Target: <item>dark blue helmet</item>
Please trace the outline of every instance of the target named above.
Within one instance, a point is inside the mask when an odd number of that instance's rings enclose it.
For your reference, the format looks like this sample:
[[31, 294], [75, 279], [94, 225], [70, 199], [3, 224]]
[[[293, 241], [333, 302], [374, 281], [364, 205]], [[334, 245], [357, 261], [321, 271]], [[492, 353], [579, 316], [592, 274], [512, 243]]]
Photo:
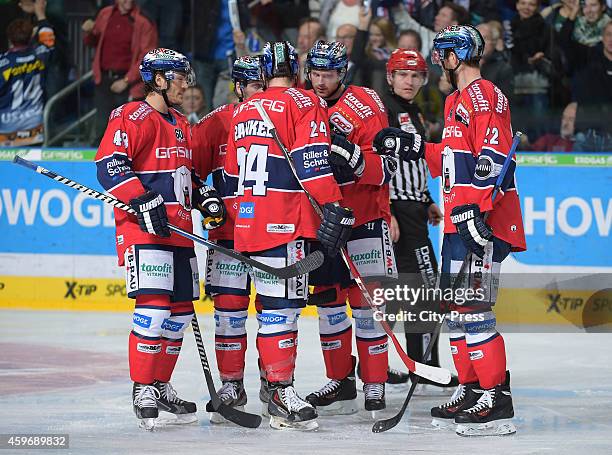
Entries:
[[139, 68], [142, 79], [146, 84], [152, 84], [154, 81], [155, 73], [159, 72], [163, 73], [165, 78], [170, 81], [174, 79], [174, 72], [183, 73], [187, 80], [189, 86], [195, 85], [195, 75], [187, 58], [182, 54], [173, 50], [162, 48], [157, 48], [146, 53], [141, 63]]
[[345, 45], [340, 42], [329, 42], [319, 39], [309, 51], [306, 58], [306, 70], [307, 74], [312, 70], [332, 70], [345, 71], [348, 66], [348, 57]]
[[439, 64], [445, 57], [447, 51], [453, 51], [460, 61], [471, 61], [475, 62], [479, 61], [483, 54], [484, 48], [484, 39], [478, 30], [474, 27], [470, 25], [452, 25], [441, 30], [434, 39], [432, 57], [432, 61]]
[[278, 77], [294, 77], [298, 75], [299, 69], [298, 56], [293, 46], [287, 41], [266, 43], [263, 49], [262, 57], [263, 72], [266, 79]]
[[247, 56], [238, 57], [234, 62], [232, 68], [231, 78], [234, 83], [240, 81], [244, 82], [255, 81], [264, 81], [261, 58], [258, 56]]

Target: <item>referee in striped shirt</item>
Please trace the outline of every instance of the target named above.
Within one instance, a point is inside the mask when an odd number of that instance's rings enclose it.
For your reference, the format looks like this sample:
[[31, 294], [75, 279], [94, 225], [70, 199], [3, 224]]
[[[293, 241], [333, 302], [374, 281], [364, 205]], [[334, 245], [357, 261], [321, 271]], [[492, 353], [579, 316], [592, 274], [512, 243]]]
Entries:
[[[432, 287], [436, 285], [437, 263], [428, 232], [428, 222], [435, 226], [439, 224], [443, 215], [438, 206], [433, 202], [427, 186], [428, 170], [425, 159], [414, 162], [399, 161], [399, 169], [390, 182], [391, 216], [391, 233], [394, 244], [398, 270], [410, 287]], [[422, 55], [414, 50], [398, 49], [392, 53], [387, 63], [387, 79], [390, 90], [382, 97], [389, 119], [389, 126], [426, 136], [423, 116], [418, 106], [412, 102], [427, 79], [427, 65]], [[430, 333], [414, 333], [420, 331], [414, 322], [405, 324], [408, 355], [414, 359], [431, 365], [439, 366], [437, 345], [433, 348], [430, 360], [424, 362], [423, 355], [429, 343]], [[393, 371], [389, 375], [389, 382], [401, 383], [407, 381], [409, 375]], [[388, 308], [388, 312], [396, 312], [403, 308]], [[421, 378], [420, 383], [428, 382]], [[417, 302], [416, 311], [420, 310]]]

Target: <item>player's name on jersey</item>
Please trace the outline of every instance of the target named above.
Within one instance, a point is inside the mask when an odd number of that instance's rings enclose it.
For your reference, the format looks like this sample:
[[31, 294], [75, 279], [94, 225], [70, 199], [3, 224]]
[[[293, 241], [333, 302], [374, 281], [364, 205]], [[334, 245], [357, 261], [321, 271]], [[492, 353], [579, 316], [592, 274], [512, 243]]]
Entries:
[[0, 148], [0, 161], [12, 161], [16, 155], [32, 161], [54, 161], [77, 162], [91, 162], [94, 160], [96, 149], [71, 149], [55, 148], [51, 149], [35, 148]]

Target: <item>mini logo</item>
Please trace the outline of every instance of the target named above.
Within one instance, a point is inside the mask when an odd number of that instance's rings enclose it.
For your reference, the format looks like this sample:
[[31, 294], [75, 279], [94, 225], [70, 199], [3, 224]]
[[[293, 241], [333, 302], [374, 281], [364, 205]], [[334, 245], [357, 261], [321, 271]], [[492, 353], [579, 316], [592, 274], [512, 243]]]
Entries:
[[329, 121], [333, 128], [337, 130], [341, 133], [348, 135], [353, 131], [354, 127], [352, 123], [346, 119], [343, 115], [338, 112], [334, 112], [330, 117]]
[[488, 156], [484, 155], [478, 159], [476, 166], [475, 173], [475, 177], [480, 180], [485, 180], [493, 175], [494, 165], [492, 158]]
[[175, 134], [178, 141], [180, 142], [184, 142], [185, 140], [184, 134], [182, 130], [177, 128], [175, 130]]
[[458, 350], [457, 346], [451, 345], [450, 348], [451, 354], [454, 355], [458, 354]]
[[255, 212], [254, 208], [255, 204], [251, 202], [241, 202], [239, 208], [238, 218], [254, 218]]

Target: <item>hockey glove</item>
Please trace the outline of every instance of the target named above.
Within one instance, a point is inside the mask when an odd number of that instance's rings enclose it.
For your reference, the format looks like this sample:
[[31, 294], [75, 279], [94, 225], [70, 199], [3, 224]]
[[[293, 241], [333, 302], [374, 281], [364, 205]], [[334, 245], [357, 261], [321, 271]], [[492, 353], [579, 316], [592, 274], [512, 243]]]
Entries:
[[158, 193], [153, 191], [149, 191], [144, 194], [136, 198], [131, 199], [129, 204], [135, 212], [141, 230], [147, 233], [164, 237], [170, 237], [170, 231], [168, 227], [168, 219], [163, 197]]
[[201, 212], [203, 216], [202, 225], [204, 229], [209, 230], [215, 229], [222, 226], [225, 223], [227, 215], [223, 201], [216, 190], [212, 187], [204, 184], [202, 187], [195, 189], [194, 200], [194, 208]]
[[387, 127], [383, 129], [376, 135], [373, 143], [373, 147], [376, 152], [381, 155], [395, 155], [405, 161], [415, 161], [424, 157], [425, 151], [425, 144], [420, 135], [406, 132], [398, 128]]
[[484, 222], [478, 204], [466, 204], [452, 208], [450, 219], [455, 226], [463, 242], [467, 249], [477, 256], [482, 259], [484, 255], [484, 248], [493, 235], [492, 229]]
[[348, 141], [345, 136], [338, 134], [332, 135], [331, 152], [328, 158], [328, 161], [334, 172], [345, 176], [354, 175], [359, 178], [363, 173], [365, 166], [365, 161], [359, 146]]
[[355, 218], [351, 209], [342, 207], [328, 202], [323, 208], [323, 219], [317, 233], [317, 238], [326, 250], [329, 257], [335, 257], [338, 253], [345, 245], [351, 233], [352, 227], [355, 222]]

